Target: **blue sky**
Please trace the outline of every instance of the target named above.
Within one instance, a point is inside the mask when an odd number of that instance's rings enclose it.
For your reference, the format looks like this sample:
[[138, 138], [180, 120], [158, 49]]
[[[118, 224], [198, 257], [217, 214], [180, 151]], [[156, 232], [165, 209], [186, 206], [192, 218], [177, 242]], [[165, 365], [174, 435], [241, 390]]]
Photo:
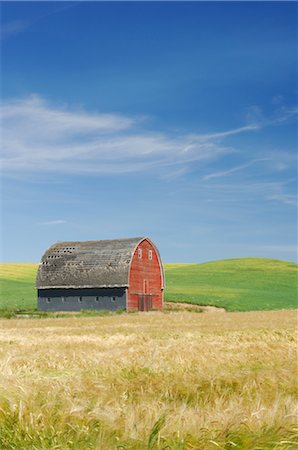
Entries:
[[1, 191], [2, 225], [1, 261], [38, 261], [45, 249], [54, 242], [68, 240], [90, 240], [149, 235], [159, 248], [165, 262], [197, 262], [236, 257], [270, 257], [288, 260], [296, 260], [297, 230], [297, 2], [2, 2], [1, 72], [2, 90], [2, 187]]

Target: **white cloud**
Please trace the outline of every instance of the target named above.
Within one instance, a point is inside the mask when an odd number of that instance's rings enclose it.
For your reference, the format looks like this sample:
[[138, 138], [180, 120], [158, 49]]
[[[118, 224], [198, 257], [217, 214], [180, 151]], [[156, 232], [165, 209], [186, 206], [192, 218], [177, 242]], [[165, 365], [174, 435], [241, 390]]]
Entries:
[[270, 158], [261, 158], [259, 159], [255, 159], [244, 164], [233, 167], [227, 170], [213, 173], [207, 175], [203, 177], [204, 180], [208, 180], [208, 179], [225, 177], [234, 173], [240, 171], [249, 167], [257, 163], [257, 162], [261, 162], [270, 160]]
[[1, 38], [3, 39], [8, 37], [19, 33], [25, 30], [29, 27], [31, 23], [29, 21], [21, 20], [15, 20], [5, 23], [3, 23], [1, 27]]
[[284, 104], [284, 100], [282, 96], [276, 96], [272, 101], [274, 108], [270, 116], [266, 116], [261, 107], [257, 105], [253, 105], [249, 106], [246, 110], [245, 117], [246, 121], [249, 125], [247, 126], [253, 128], [254, 126], [258, 129], [263, 127], [281, 124], [295, 117], [298, 113], [298, 109], [296, 106], [290, 107]]
[[187, 135], [171, 136], [164, 133], [144, 130], [140, 128], [143, 118], [133, 118], [118, 114], [104, 114], [87, 112], [82, 109], [71, 109], [65, 106], [53, 106], [37, 95], [33, 95], [26, 98], [4, 102], [1, 109], [3, 127], [2, 140], [2, 167], [4, 171], [12, 173], [18, 171], [50, 171], [69, 173], [114, 173], [149, 170], [158, 167], [186, 164], [196, 161], [213, 159], [234, 150], [221, 144], [221, 140], [227, 135], [246, 131], [250, 127], [207, 135]]
[[27, 20], [19, 19], [14, 20], [1, 24], [1, 31], [0, 33], [1, 39], [5, 39], [23, 32], [36, 23], [50, 16], [63, 11], [67, 9], [75, 7], [75, 3], [70, 3], [68, 4], [63, 4], [63, 6], [59, 5], [59, 7], [50, 5], [50, 9], [47, 9], [43, 14], [39, 14], [34, 16]]
[[297, 207], [297, 195], [292, 193], [291, 185], [296, 182], [296, 178], [289, 178], [286, 180], [268, 181], [256, 182], [253, 178], [249, 181], [249, 177], [245, 182], [240, 180], [234, 181], [229, 178], [229, 182], [223, 183], [223, 180], [214, 179], [214, 183], [206, 183], [205, 187], [208, 191], [209, 199], [208, 197], [208, 202], [222, 203], [222, 202], [243, 204], [245, 201], [247, 205], [250, 200], [255, 204], [255, 198], [266, 200], [268, 202], [278, 202], [287, 205]]
[[281, 124], [298, 115], [298, 107], [289, 107], [283, 106], [275, 113], [275, 117], [276, 118], [272, 119], [272, 123]]
[[40, 224], [38, 225], [45, 225], [49, 226], [56, 225], [65, 224], [66, 222], [65, 220], [59, 219], [57, 220], [52, 220], [38, 223]]
[[224, 132], [210, 133], [212, 134], [201, 135], [200, 138], [201, 140], [205, 140], [223, 138], [233, 135], [239, 134], [245, 132], [253, 131], [261, 129], [261, 125], [257, 123], [253, 123], [253, 124], [248, 125], [234, 129], [225, 131]]
[[264, 123], [266, 119], [265, 120], [262, 109], [257, 105], [250, 105], [246, 110], [246, 115], [245, 113], [246, 120], [249, 124], [253, 124], [257, 125], [261, 123]]
[[282, 194], [275, 194], [268, 198], [271, 200], [273, 200], [284, 203], [284, 204], [291, 205], [297, 207], [297, 195], [281, 193]]
[[42, 130], [37, 130], [35, 126], [39, 125], [48, 133], [55, 132], [55, 137], [71, 135], [74, 136], [89, 132], [101, 132], [103, 133], [125, 129], [131, 126], [133, 122], [132, 119], [120, 115], [106, 114], [93, 114], [87, 113], [83, 110], [69, 111], [65, 106], [55, 107], [47, 103], [40, 97], [36, 95], [31, 96], [21, 100], [7, 101], [1, 108], [3, 117], [9, 125], [11, 120], [21, 130], [24, 137], [34, 133], [39, 132], [41, 136]]
[[[1, 108], [3, 130], [2, 135], [2, 170], [9, 174], [34, 172], [91, 173], [115, 173], [136, 172], [174, 166], [189, 167], [194, 161], [212, 161], [219, 157], [237, 151], [224, 143], [226, 138], [236, 134], [254, 132], [264, 126], [256, 123], [233, 129], [206, 134], [188, 134], [172, 135], [152, 130], [144, 130], [144, 119], [140, 117], [131, 117], [117, 113], [107, 114], [86, 111], [82, 108], [71, 108], [66, 105], [52, 105], [36, 94], [28, 97], [4, 102]], [[242, 168], [238, 167], [229, 170], [225, 173], [210, 174], [206, 179], [226, 175]], [[179, 167], [170, 171], [179, 173]], [[292, 110], [284, 114], [293, 114]]]

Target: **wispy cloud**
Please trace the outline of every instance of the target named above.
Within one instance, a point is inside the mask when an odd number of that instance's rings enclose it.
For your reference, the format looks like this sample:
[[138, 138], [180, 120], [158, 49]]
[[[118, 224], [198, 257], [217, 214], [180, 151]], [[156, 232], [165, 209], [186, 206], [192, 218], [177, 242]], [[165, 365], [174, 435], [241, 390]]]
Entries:
[[3, 23], [1, 25], [0, 37], [2, 40], [21, 33], [25, 31], [33, 25], [41, 20], [46, 18], [54, 14], [61, 12], [66, 9], [73, 8], [77, 4], [74, 2], [68, 2], [68, 4], [64, 4], [63, 6], [59, 5], [59, 7], [55, 6], [54, 8], [50, 6], [51, 9], [47, 9], [46, 12], [30, 18], [26, 20], [22, 19], [18, 19]]
[[166, 173], [162, 175], [162, 179], [170, 181], [178, 178], [182, 177], [187, 174], [189, 170], [188, 169], [187, 167], [182, 167], [177, 169], [171, 170], [171, 169], [166, 172]]
[[214, 133], [202, 135], [199, 137], [202, 141], [205, 140], [215, 139], [228, 137], [229, 136], [252, 131], [258, 130], [263, 126], [259, 123], [255, 123], [248, 125], [234, 129], [221, 132]]
[[290, 205], [297, 207], [297, 201], [298, 203], [297, 195], [281, 193], [279, 194], [275, 194], [268, 198], [271, 200], [281, 202], [285, 204]]
[[229, 182], [223, 183], [222, 180], [214, 180], [214, 183], [209, 183], [205, 185], [209, 195], [208, 202], [221, 203], [234, 203], [236, 202], [241, 204], [251, 201], [255, 204], [256, 199], [262, 199], [268, 202], [278, 202], [287, 205], [297, 207], [297, 195], [293, 191], [292, 186], [297, 181], [293, 177], [286, 180], [268, 181], [262, 181], [258, 182], [253, 179], [244, 181], [240, 180], [229, 180]]
[[298, 113], [298, 107], [287, 107], [283, 106], [278, 112], [276, 115], [277, 116], [273, 119], [272, 120], [273, 123], [280, 124], [287, 121], [292, 118], [296, 117]]
[[152, 130], [148, 131], [143, 129], [143, 117], [132, 118], [119, 114], [90, 113], [81, 109], [71, 109], [65, 105], [57, 106], [52, 105], [37, 95], [33, 95], [27, 98], [5, 102], [1, 108], [3, 128], [3, 157], [2, 164], [3, 170], [8, 172], [25, 171], [48, 171], [76, 173], [86, 173], [90, 172], [105, 173], [116, 173], [148, 170], [160, 167], [182, 164], [188, 164], [194, 161], [207, 160], [213, 159], [233, 151], [233, 149], [221, 143], [225, 135], [245, 131], [239, 129], [211, 135], [171, 135]]
[[25, 30], [31, 25], [31, 21], [21, 20], [14, 20], [9, 22], [1, 24], [1, 33], [0, 35], [2, 39], [4, 39], [8, 37], [19, 33]]
[[[36, 94], [28, 97], [4, 102], [1, 108], [3, 130], [2, 137], [2, 168], [5, 173], [48, 172], [79, 173], [115, 173], [136, 172], [160, 169], [164, 167], [181, 166], [185, 170], [195, 161], [211, 161], [236, 151], [232, 146], [226, 144], [226, 140], [232, 135], [255, 132], [264, 125], [255, 123], [240, 127], [223, 131], [205, 134], [169, 134], [145, 129], [144, 117], [131, 117], [117, 113], [109, 114], [86, 111], [82, 108], [71, 108], [67, 105], [53, 105]], [[227, 170], [207, 175], [205, 179], [221, 177], [244, 168], [260, 160], [256, 160]], [[171, 171], [178, 174], [182, 172], [179, 167]]]
[[276, 96], [272, 101], [274, 108], [269, 116], [265, 115], [262, 109], [259, 105], [253, 105], [249, 106], [246, 110], [245, 117], [247, 123], [249, 127], [255, 127], [260, 128], [268, 126], [281, 124], [293, 118], [298, 115], [298, 110], [297, 106], [290, 107], [284, 104], [284, 100], [282, 96]]
[[203, 177], [204, 180], [208, 180], [208, 179], [225, 177], [254, 165], [259, 162], [267, 161], [270, 159], [268, 158], [261, 158], [259, 159], [255, 159], [244, 164], [233, 167], [227, 170], [213, 173], [211, 173]]
[[39, 222], [39, 225], [44, 225], [49, 226], [65, 224], [66, 222], [65, 220], [59, 219], [57, 220], [52, 220], [43, 222]]

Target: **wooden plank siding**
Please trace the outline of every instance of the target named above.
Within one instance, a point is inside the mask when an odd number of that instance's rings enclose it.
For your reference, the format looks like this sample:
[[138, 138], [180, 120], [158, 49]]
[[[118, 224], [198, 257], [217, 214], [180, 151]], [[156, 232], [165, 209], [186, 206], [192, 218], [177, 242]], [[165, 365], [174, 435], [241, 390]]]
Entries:
[[[164, 281], [163, 269], [158, 250], [148, 237], [136, 237], [122, 239], [90, 241], [75, 241], [59, 242], [52, 245], [45, 251], [40, 262], [36, 280], [36, 286], [38, 293], [38, 308], [46, 310], [60, 310], [107, 309], [111, 310], [120, 309], [147, 311], [151, 309], [162, 309]], [[120, 288], [121, 296], [116, 295]]]
[[[161, 263], [153, 245], [145, 238], [137, 247], [132, 257], [129, 274], [129, 285], [127, 295], [127, 310], [135, 310], [139, 308], [139, 297], [145, 294], [151, 297], [152, 309], [161, 309], [163, 302], [163, 279]], [[150, 256], [148, 253], [152, 252]]]

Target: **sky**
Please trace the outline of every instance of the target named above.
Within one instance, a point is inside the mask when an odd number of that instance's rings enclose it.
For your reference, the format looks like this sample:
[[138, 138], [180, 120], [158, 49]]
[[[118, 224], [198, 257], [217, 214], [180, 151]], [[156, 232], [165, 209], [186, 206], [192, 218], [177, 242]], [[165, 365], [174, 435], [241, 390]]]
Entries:
[[264, 257], [295, 261], [297, 254], [297, 2], [28, 2], [1, 2], [1, 242], [1, 261], [38, 262], [46, 248], [55, 242], [148, 236], [156, 243], [164, 262], [202, 262], [227, 258]]

